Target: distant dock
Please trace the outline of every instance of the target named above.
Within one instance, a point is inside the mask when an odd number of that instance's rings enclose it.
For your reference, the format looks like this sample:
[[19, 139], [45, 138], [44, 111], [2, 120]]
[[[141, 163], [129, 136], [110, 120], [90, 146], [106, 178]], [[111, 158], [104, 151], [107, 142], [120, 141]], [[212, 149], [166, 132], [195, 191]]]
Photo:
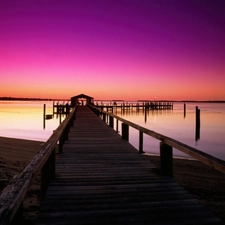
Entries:
[[[100, 102], [100, 103], [96, 101], [96, 102], [93, 103], [93, 105], [101, 108], [101, 109], [105, 109], [108, 111], [114, 112], [115, 111], [119, 108], [122, 111], [129, 110], [127, 111], [135, 109], [138, 110], [144, 109], [143, 110], [149, 109], [152, 110], [164, 110], [173, 109], [173, 102], [157, 101], [147, 101], [143, 102], [139, 101], [130, 103], [131, 102], [119, 102], [113, 101], [109, 103]], [[72, 108], [72, 106], [68, 101], [65, 105], [65, 103], [61, 103], [60, 105], [59, 101], [57, 104], [53, 103], [53, 114], [69, 114], [70, 108]], [[81, 105], [83, 104], [82, 102]]]
[[57, 102], [55, 105], [55, 102], [53, 102], [53, 114], [69, 114], [71, 107], [71, 106], [69, 102], [65, 103], [64, 102], [62, 103]]
[[[225, 174], [225, 162], [176, 140], [126, 120], [113, 113], [104, 111], [92, 104], [88, 104], [84, 106], [77, 105], [70, 110], [70, 112], [37, 153], [21, 171], [13, 177], [9, 184], [3, 189], [0, 195], [0, 225], [18, 224], [23, 215], [23, 200], [36, 177], [40, 176], [40, 195], [41, 205], [39, 216], [35, 222], [36, 225], [85, 224], [153, 224], [157, 225], [184, 224], [194, 224], [198, 225], [207, 224], [221, 225], [225, 222], [216, 216], [197, 199], [173, 180], [173, 148], [174, 148]], [[159, 140], [160, 162], [160, 170], [156, 168], [143, 153], [143, 140], [146, 135]], [[139, 148], [137, 149], [129, 143], [129, 127], [136, 129], [139, 133]], [[118, 132], [119, 121], [121, 122], [121, 136]]]
[[162, 101], [155, 102], [151, 102], [147, 101], [149, 102], [144, 102], [128, 103], [122, 102], [124, 103], [119, 103], [115, 102], [108, 104], [101, 104], [99, 105], [98, 103], [95, 105], [103, 109], [106, 108], [108, 112], [110, 108], [113, 112], [114, 107], [115, 109], [119, 108], [122, 110], [128, 110], [137, 109], [135, 110], [143, 109], [143, 110], [147, 109], [156, 110], [173, 109], [173, 103], [171, 102], [160, 102]]

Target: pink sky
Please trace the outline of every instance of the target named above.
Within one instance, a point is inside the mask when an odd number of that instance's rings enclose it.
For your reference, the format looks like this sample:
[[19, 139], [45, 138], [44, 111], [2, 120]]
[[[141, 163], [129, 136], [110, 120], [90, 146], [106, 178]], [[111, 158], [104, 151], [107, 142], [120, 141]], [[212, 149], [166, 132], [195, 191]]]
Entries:
[[10, 97], [66, 98], [83, 93], [98, 99], [113, 99], [136, 100], [140, 99], [195, 100], [225, 100], [225, 0], [210, 1], [190, 0], [85, 0], [59, 0], [37, 1], [33, 0], [7, 1], [2, 0], [0, 4], [0, 77], [1, 81], [0, 96]]

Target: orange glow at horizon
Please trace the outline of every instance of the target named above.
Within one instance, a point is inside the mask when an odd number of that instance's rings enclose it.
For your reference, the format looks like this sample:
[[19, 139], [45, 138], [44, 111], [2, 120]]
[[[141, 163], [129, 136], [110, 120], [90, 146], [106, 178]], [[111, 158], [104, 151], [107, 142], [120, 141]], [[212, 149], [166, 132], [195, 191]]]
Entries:
[[206, 86], [200, 87], [196, 87], [198, 88], [197, 92], [193, 92], [191, 87], [170, 87], [162, 86], [154, 88], [141, 86], [126, 88], [119, 86], [115, 90], [114, 86], [106, 86], [103, 88], [99, 85], [92, 86], [87, 88], [83, 87], [56, 85], [52, 86], [50, 85], [46, 85], [40, 87], [33, 85], [27, 87], [21, 86], [13, 86], [11, 90], [7, 87], [1, 89], [1, 96], [4, 97], [39, 98], [62, 99], [69, 99], [73, 96], [83, 93], [90, 96], [94, 97], [94, 99], [109, 100], [155, 100], [195, 100], [224, 100], [224, 95], [221, 91], [221, 95], [214, 95], [212, 94], [218, 92], [218, 87], [208, 88], [208, 94], [205, 90]]
[[151, 100], [155, 99], [160, 100], [225, 100], [225, 32], [224, 25], [225, 21], [224, 2], [213, 3], [189, 1], [165, 1], [163, 6], [154, 1], [132, 1], [128, 6], [124, 0], [118, 2], [99, 0], [94, 5], [78, 1], [64, 1], [61, 5], [46, 1], [44, 7], [37, 7], [33, 1], [22, 0], [23, 8], [18, 4], [10, 4], [6, 1], [0, 1], [0, 19], [1, 39], [0, 46], [1, 50], [0, 57], [0, 97], [42, 98], [61, 99], [69, 99], [73, 96], [83, 93], [98, 99], [106, 99], [137, 100], [142, 99]]

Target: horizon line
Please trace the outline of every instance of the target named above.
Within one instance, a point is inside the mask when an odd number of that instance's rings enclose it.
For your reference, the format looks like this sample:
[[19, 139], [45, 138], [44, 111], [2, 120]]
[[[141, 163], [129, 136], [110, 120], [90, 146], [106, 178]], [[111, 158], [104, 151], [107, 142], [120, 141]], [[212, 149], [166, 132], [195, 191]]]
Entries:
[[[0, 100], [38, 100], [55, 101], [70, 101], [71, 99], [53, 98], [47, 98], [29, 97], [0, 97]], [[225, 102], [225, 100], [165, 100], [161, 99], [163, 100], [156, 100], [156, 102], [164, 101], [165, 102]], [[116, 101], [125, 102], [132, 102], [136, 101], [143, 102], [154, 102], [154, 100], [150, 100], [146, 99], [147, 100], [142, 99], [136, 100], [131, 100], [113, 99], [97, 99], [93, 101], [107, 101], [118, 102]]]

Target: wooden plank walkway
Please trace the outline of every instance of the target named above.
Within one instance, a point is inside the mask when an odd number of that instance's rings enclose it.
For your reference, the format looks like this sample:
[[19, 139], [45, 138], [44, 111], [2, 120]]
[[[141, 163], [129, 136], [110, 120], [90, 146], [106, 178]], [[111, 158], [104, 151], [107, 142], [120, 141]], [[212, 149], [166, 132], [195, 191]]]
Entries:
[[102, 121], [89, 109], [85, 106], [79, 106], [76, 118], [69, 134], [69, 139], [65, 144], [57, 162], [56, 171], [56, 179], [51, 182], [44, 200], [41, 207], [39, 218], [36, 222], [36, 225], [83, 224], [139, 224], [153, 224], [157, 225], [170, 224], [224, 224], [221, 220], [216, 217], [202, 204], [169, 177], [162, 177], [155, 172], [155, 168], [147, 158], [143, 155], [138, 153], [138, 151], [111, 128]]

